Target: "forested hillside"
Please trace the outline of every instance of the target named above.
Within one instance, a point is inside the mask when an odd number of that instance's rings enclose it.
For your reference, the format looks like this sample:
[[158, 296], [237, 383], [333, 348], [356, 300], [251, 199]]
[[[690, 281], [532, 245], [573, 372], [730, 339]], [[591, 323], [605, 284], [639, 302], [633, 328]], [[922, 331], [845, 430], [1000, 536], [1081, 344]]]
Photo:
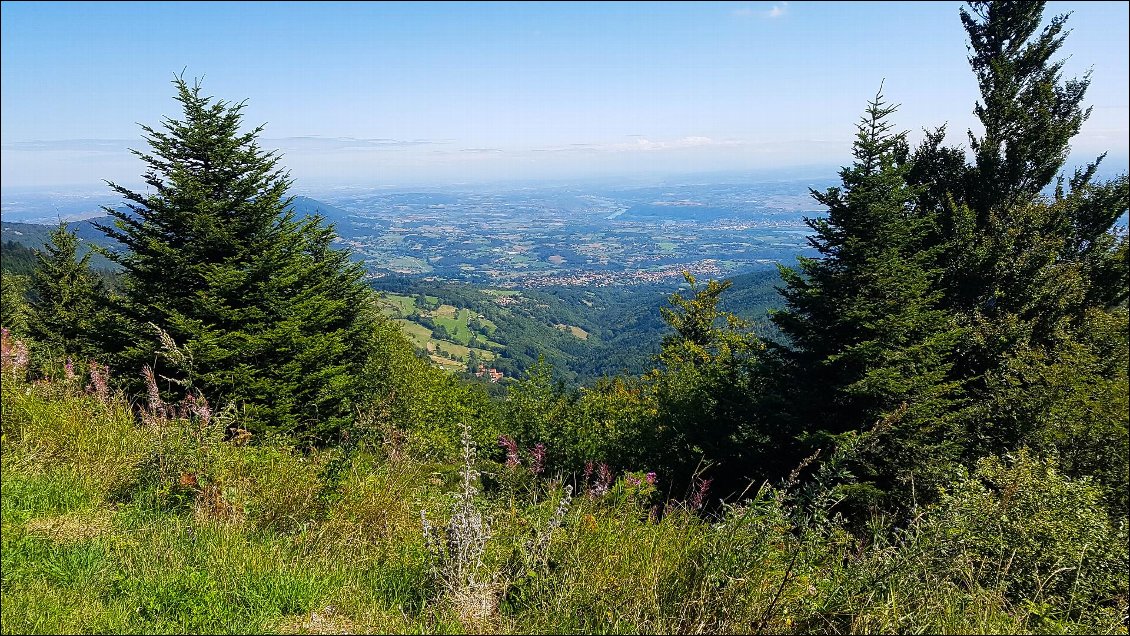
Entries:
[[[1069, 32], [1067, 15], [1044, 20], [1043, 2], [971, 2], [959, 11], [980, 96], [966, 147], [948, 145], [943, 122], [900, 122], [896, 86], [882, 86], [863, 108], [839, 184], [810, 192], [826, 213], [806, 220], [813, 255], [776, 269], [721, 281], [685, 273], [681, 287], [507, 289], [389, 278], [375, 290], [322, 216], [294, 207], [292, 176], [243, 119], [245, 103], [215, 99], [179, 75], [172, 81], [181, 114], [141, 128], [149, 150], [138, 155], [147, 191], [109, 184], [125, 203], [93, 226], [121, 249], [100, 252], [119, 267], [113, 285], [97, 274], [79, 236], [63, 224], [51, 233], [28, 277], [4, 276], [2, 348], [3, 632], [904, 633], [1127, 633], [1130, 571], [1130, 349], [1128, 237], [1119, 220], [1130, 207], [1128, 176], [1096, 179], [1102, 156], [1076, 171], [1065, 170], [1070, 145], [1087, 119], [1089, 77], [1064, 78], [1060, 49]], [[505, 383], [472, 376], [478, 363], [505, 371]], [[917, 144], [905, 129], [933, 125]]]
[[[385, 302], [378, 301], [389, 317], [414, 323], [405, 327], [419, 348], [437, 345], [454, 355], [437, 357], [440, 364], [453, 369], [474, 368], [481, 360], [504, 372], [507, 378], [522, 377], [540, 358], [553, 367], [558, 377], [572, 384], [586, 384], [603, 377], [625, 373], [639, 375], [653, 366], [668, 327], [659, 312], [669, 296], [687, 285], [658, 284], [588, 288], [564, 286], [516, 290], [483, 288], [460, 283], [389, 277], [375, 280], [373, 286], [384, 293]], [[749, 322], [763, 335], [775, 332], [768, 313], [782, 304], [775, 287], [781, 282], [775, 269], [734, 276], [730, 292], [723, 300], [723, 307]], [[450, 320], [433, 316], [437, 308], [453, 315]]]

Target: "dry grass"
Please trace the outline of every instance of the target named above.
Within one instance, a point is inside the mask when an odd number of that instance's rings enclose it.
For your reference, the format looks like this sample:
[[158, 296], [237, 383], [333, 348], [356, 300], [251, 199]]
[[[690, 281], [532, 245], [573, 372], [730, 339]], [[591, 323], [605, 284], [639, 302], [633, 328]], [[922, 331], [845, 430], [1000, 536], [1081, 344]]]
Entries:
[[30, 535], [36, 535], [45, 537], [57, 543], [70, 543], [97, 538], [109, 534], [113, 527], [113, 511], [106, 509], [100, 509], [75, 512], [54, 516], [34, 518], [28, 520], [25, 526], [25, 531]]
[[354, 622], [348, 617], [339, 612], [335, 606], [330, 605], [306, 615], [284, 619], [277, 626], [278, 632], [284, 634], [348, 634], [359, 633]]

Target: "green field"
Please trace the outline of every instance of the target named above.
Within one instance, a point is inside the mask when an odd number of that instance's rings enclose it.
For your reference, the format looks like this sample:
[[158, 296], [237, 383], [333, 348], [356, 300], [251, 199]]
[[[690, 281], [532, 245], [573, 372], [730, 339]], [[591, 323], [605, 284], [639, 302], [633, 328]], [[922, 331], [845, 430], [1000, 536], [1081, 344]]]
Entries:
[[562, 324], [556, 324], [555, 327], [560, 330], [568, 333], [582, 340], [587, 340], [589, 336], [589, 333], [581, 327]]
[[382, 313], [399, 318], [404, 318], [413, 314], [417, 311], [414, 297], [395, 294], [383, 294], [378, 300], [378, 305]]
[[425, 348], [427, 344], [431, 339], [431, 330], [407, 319], [397, 319], [393, 321], [400, 325], [401, 329], [412, 341], [418, 348]]
[[[427, 351], [431, 360], [438, 365], [448, 370], [459, 370], [465, 367], [467, 359], [473, 350], [482, 361], [491, 361], [497, 357], [497, 353], [490, 350], [478, 348], [469, 348], [463, 344], [433, 338], [430, 330], [423, 326], [406, 319], [396, 319], [394, 320], [417, 348]], [[437, 345], [447, 355], [441, 356], [435, 353]], [[501, 350], [501, 344], [488, 342], [488, 346], [493, 345]], [[449, 358], [458, 358], [453, 360]]]

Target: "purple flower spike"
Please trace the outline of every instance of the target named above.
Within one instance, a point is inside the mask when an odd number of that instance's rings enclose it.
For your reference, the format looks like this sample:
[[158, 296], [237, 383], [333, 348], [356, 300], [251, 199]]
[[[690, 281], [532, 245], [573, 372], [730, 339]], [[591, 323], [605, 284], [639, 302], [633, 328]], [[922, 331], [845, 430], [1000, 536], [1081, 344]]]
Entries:
[[538, 443], [531, 450], [531, 455], [533, 459], [531, 470], [535, 475], [540, 475], [544, 469], [544, 461], [546, 450], [544, 443]]
[[506, 449], [507, 455], [506, 466], [511, 469], [515, 468], [520, 464], [520, 460], [518, 446], [515, 440], [505, 435], [499, 436], [499, 446]]

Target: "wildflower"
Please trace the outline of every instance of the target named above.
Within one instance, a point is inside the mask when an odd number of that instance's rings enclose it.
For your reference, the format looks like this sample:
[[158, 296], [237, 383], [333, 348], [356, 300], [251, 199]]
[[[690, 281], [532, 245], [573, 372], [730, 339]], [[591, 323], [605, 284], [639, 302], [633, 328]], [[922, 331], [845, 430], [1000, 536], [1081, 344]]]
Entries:
[[613, 474], [609, 466], [606, 463], [600, 462], [597, 473], [597, 479], [591, 492], [592, 496], [601, 496], [608, 492], [613, 480]]
[[68, 357], [65, 362], [64, 367], [65, 381], [68, 383], [74, 382], [77, 378], [77, 374], [75, 373], [74, 364], [72, 358]]
[[519, 451], [516, 441], [505, 435], [501, 435], [498, 442], [500, 447], [506, 448], [507, 454], [506, 466], [512, 469], [517, 467], [520, 463]]
[[572, 499], [573, 489], [571, 485], [564, 486], [564, 493], [548, 524], [546, 532], [543, 540], [548, 541], [549, 534], [556, 528], [561, 526], [568, 511]]
[[562, 525], [567, 514], [572, 500], [573, 489], [571, 485], [565, 485], [563, 496], [544, 530], [537, 539], [530, 544], [527, 544], [535, 558], [544, 563], [554, 530]]
[[202, 425], [206, 426], [210, 423], [212, 414], [211, 408], [206, 399], [202, 394], [198, 397], [192, 394], [188, 394], [184, 401], [186, 404], [189, 415], [198, 419]]
[[87, 390], [95, 395], [99, 401], [104, 403], [109, 401], [109, 391], [108, 386], [109, 368], [92, 360], [89, 363], [89, 369], [91, 381], [87, 388]]
[[534, 475], [539, 475], [543, 472], [546, 449], [544, 443], [537, 443], [531, 450], [531, 455], [533, 459], [531, 470]]
[[10, 332], [7, 328], [3, 328], [0, 334], [0, 363], [4, 370], [11, 370], [17, 373], [24, 371], [27, 367], [29, 357], [26, 345], [20, 340], [12, 340]]
[[29, 353], [26, 345], [23, 341], [17, 340], [14, 347], [15, 354], [14, 357], [14, 366], [19, 371], [25, 370], [27, 368], [29, 360]]
[[625, 477], [627, 483], [632, 486], [640, 486], [642, 482], [640, 478], [634, 475], [630, 474]]
[[645, 477], [648, 484], [651, 485], [655, 485], [657, 478], [657, 474], [654, 472], [648, 472]]

